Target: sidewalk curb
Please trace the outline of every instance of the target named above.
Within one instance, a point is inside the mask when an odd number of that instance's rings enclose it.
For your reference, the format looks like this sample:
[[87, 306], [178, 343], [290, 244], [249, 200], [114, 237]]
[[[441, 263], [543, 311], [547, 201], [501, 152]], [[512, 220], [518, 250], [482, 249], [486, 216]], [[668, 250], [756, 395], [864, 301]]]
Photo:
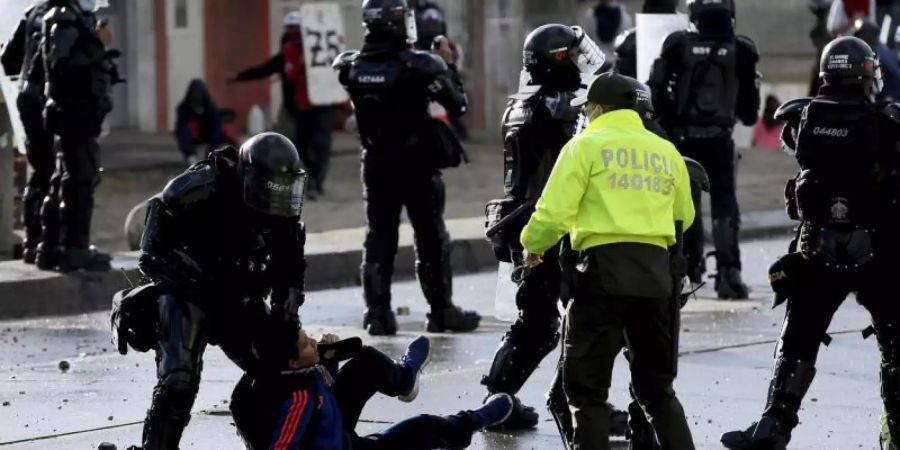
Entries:
[[[86, 273], [64, 274], [39, 271], [18, 261], [0, 262], [0, 320], [28, 318], [55, 315], [70, 315], [105, 310], [109, 308], [112, 296], [117, 291], [128, 287], [139, 278], [134, 254], [117, 256], [113, 271], [105, 273]], [[307, 254], [307, 265], [306, 288], [311, 291], [356, 286], [360, 285], [359, 273], [362, 256], [362, 249], [325, 250]], [[489, 244], [480, 237], [467, 237], [452, 240], [451, 263], [455, 274], [468, 274], [494, 268], [497, 264]], [[398, 250], [394, 278], [399, 281], [413, 279], [415, 275], [414, 252], [412, 245], [402, 245]], [[770, 224], [766, 226], [748, 227], [742, 230], [742, 238], [747, 240], [790, 235], [793, 224]]]

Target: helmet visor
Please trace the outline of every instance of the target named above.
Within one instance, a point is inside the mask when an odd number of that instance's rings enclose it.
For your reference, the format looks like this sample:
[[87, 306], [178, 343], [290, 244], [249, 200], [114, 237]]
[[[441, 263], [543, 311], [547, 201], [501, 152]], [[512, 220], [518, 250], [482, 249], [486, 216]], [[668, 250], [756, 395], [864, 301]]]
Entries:
[[593, 40], [580, 27], [574, 26], [573, 29], [577, 37], [576, 44], [570, 52], [570, 57], [581, 73], [589, 76], [598, 75], [606, 60], [606, 56]]
[[243, 192], [244, 200], [252, 209], [267, 215], [283, 217], [297, 217], [301, 215], [304, 199], [306, 184], [308, 176], [306, 172], [302, 170], [292, 173], [274, 173], [260, 170], [253, 167], [245, 167]]

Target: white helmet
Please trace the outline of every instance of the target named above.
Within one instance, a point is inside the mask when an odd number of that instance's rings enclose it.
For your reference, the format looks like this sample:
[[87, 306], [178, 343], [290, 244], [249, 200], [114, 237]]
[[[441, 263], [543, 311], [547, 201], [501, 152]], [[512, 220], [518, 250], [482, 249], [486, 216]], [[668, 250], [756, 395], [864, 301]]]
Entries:
[[296, 26], [301, 26], [302, 17], [299, 11], [292, 11], [284, 16], [283, 23], [283, 27]]

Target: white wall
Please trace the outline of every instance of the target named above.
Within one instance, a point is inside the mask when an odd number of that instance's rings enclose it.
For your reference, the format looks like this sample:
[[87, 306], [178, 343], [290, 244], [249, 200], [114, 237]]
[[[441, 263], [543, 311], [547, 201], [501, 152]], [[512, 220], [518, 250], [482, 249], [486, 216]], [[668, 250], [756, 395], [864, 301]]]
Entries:
[[153, 2], [144, 0], [128, 0], [126, 6], [126, 15], [128, 19], [128, 28], [117, 32], [125, 34], [126, 53], [133, 56], [127, 60], [127, 71], [128, 81], [126, 85], [116, 88], [127, 90], [128, 102], [128, 122], [131, 127], [135, 127], [144, 132], [155, 132], [157, 107], [156, 96], [156, 81], [155, 16]]
[[[167, 129], [173, 129], [177, 105], [183, 97], [190, 81], [195, 78], [203, 78], [205, 73], [204, 32], [204, 0], [167, 0], [166, 5], [167, 51], [168, 79], [168, 107], [169, 111]], [[183, 28], [176, 26], [176, 13], [177, 7], [181, 1], [186, 8], [187, 26]]]

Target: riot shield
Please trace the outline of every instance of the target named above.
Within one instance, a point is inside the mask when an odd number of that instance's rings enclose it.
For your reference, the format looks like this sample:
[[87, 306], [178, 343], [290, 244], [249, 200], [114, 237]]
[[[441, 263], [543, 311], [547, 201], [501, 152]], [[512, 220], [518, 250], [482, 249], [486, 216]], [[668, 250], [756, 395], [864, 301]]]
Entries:
[[343, 17], [339, 4], [331, 2], [329, 3], [306, 3], [301, 6], [300, 10], [302, 18], [304, 57], [307, 83], [310, 101], [314, 105], [329, 105], [342, 103], [348, 100], [348, 94], [340, 83], [332, 68], [333, 61], [346, 49]]
[[643, 82], [648, 81], [653, 63], [660, 54], [662, 45], [666, 37], [673, 32], [687, 29], [689, 24], [688, 16], [681, 14], [637, 14], [637, 79]]

